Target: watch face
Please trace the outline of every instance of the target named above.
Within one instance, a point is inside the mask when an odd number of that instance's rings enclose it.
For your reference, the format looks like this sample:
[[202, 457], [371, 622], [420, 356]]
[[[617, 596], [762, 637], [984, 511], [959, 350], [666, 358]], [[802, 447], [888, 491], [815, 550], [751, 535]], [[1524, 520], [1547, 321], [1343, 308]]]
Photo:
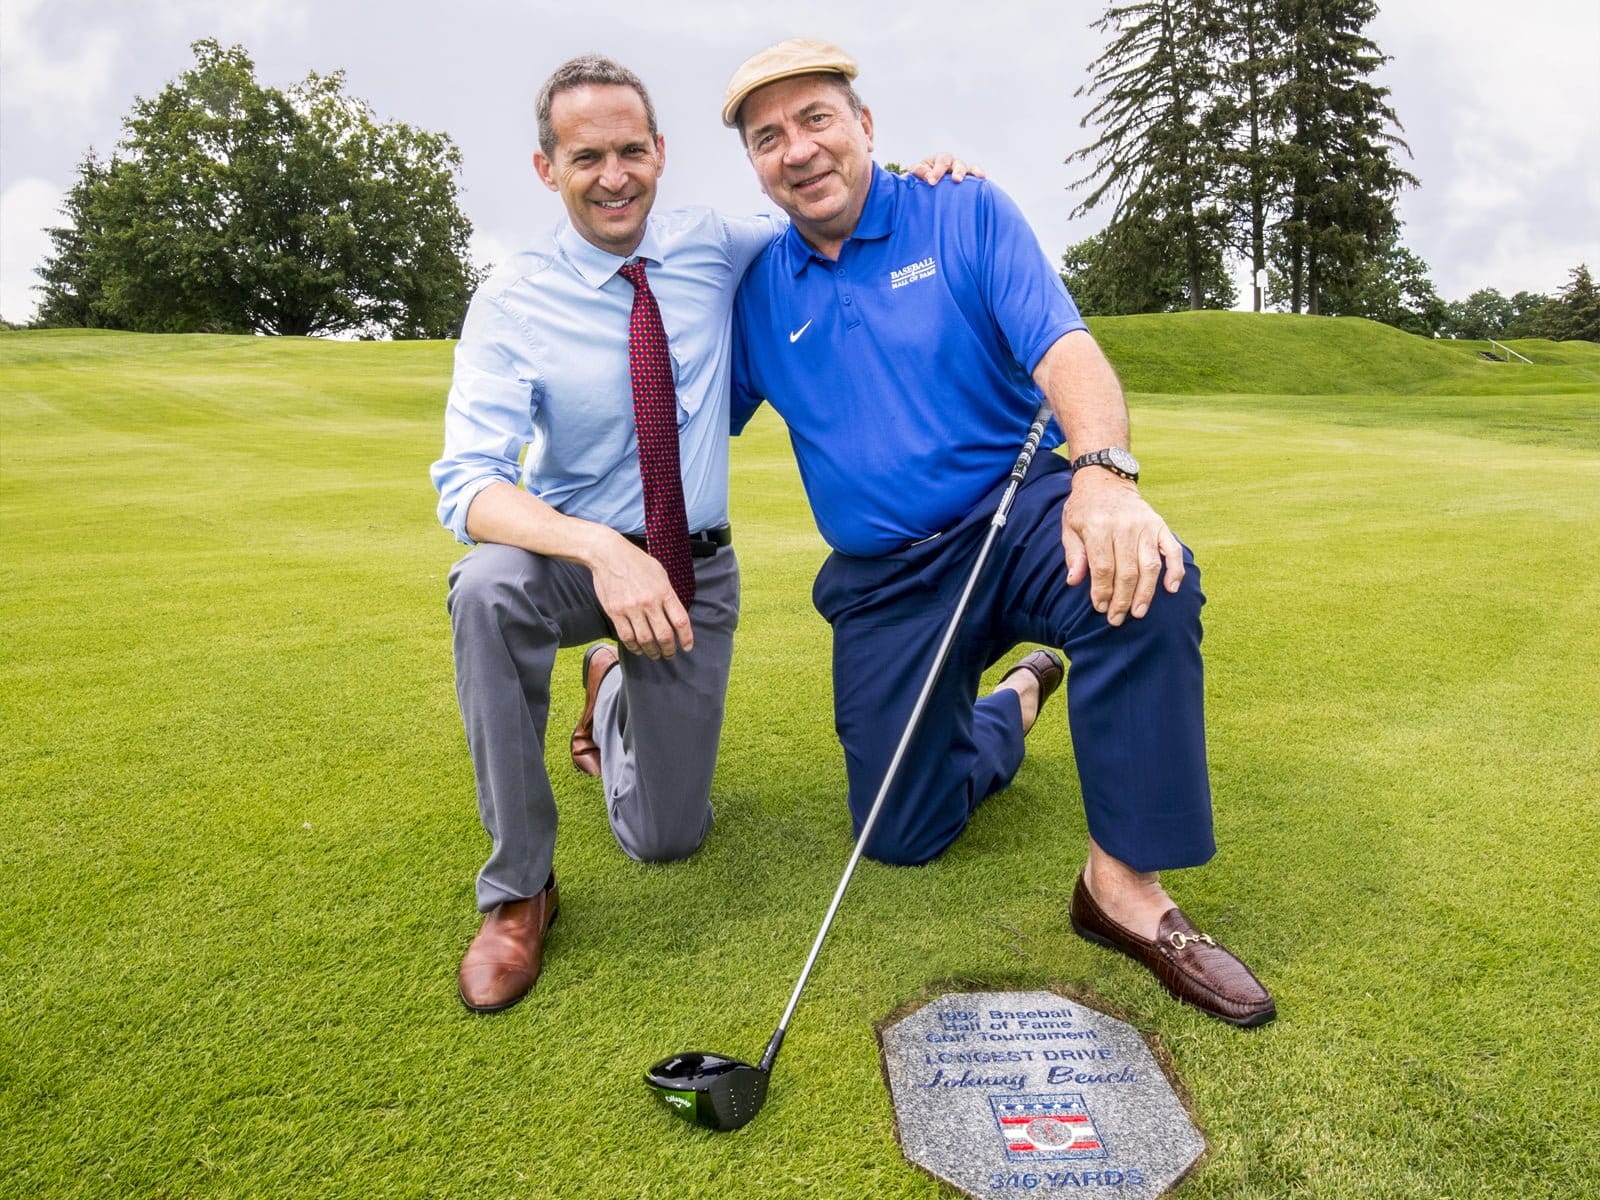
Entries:
[[1110, 463], [1120, 471], [1130, 476], [1136, 476], [1139, 472], [1139, 464], [1137, 460], [1128, 450], [1118, 447], [1111, 447], [1106, 450], [1105, 454]]

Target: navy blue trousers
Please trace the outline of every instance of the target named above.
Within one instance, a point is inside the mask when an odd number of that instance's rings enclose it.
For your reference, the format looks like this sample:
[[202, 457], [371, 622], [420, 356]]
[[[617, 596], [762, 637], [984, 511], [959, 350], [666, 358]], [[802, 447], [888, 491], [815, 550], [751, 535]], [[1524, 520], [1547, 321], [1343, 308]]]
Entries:
[[[980, 802], [1009, 785], [1025, 756], [1019, 701], [1011, 691], [977, 698], [982, 673], [1021, 642], [1058, 647], [1068, 659], [1067, 709], [1089, 832], [1103, 849], [1138, 871], [1197, 866], [1215, 853], [1204, 735], [1199, 573], [1186, 549], [1184, 581], [1175, 595], [1160, 586], [1145, 617], [1113, 627], [1090, 603], [1088, 582], [1068, 588], [1061, 539], [1061, 509], [1071, 489], [1071, 471], [1058, 455], [1037, 457], [983, 570], [942, 674], [864, 853], [882, 862], [910, 865], [934, 860], [960, 835]], [[928, 541], [874, 559], [831, 554], [813, 584], [814, 605], [832, 627], [836, 729], [845, 753], [853, 824], [859, 835], [1004, 489], [1002, 484], [961, 524]]]

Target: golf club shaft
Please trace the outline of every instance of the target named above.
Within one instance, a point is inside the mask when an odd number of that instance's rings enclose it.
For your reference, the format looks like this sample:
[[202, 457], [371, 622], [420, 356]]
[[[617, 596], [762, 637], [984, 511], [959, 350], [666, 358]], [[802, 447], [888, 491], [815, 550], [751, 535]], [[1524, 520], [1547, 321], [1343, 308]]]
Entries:
[[1001, 527], [1005, 524], [1011, 505], [1035, 455], [1052, 412], [1047, 402], [1039, 407], [981, 547], [948, 624], [879, 789], [855, 843], [854, 848], [786, 1008], [762, 1058], [760, 1068], [770, 1072], [780, 1050], [787, 1027], [834, 918], [922, 716], [924, 710], [944, 666], [972, 594]]

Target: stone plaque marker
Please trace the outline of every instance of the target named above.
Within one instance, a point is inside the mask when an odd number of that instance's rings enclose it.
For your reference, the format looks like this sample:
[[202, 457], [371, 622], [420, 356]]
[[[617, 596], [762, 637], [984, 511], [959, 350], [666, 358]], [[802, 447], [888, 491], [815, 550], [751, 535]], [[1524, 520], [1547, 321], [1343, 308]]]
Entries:
[[1035, 1195], [1155, 1198], [1169, 1190], [1200, 1157], [1206, 1146], [1141, 1036], [1128, 1024], [1050, 992], [948, 993], [878, 1031], [902, 1148], [910, 1161], [974, 1198]]

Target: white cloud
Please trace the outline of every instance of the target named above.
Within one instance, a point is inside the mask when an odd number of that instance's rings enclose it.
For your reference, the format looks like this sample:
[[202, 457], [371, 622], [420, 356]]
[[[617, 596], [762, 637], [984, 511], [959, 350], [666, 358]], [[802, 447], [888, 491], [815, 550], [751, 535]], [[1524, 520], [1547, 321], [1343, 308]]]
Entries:
[[501, 266], [516, 252], [516, 248], [497, 234], [475, 229], [468, 239], [468, 259], [479, 268], [491, 268]]
[[146, 7], [164, 27], [194, 38], [210, 36], [225, 44], [238, 40], [247, 46], [268, 37], [291, 38], [307, 33], [310, 22], [310, 5], [288, 0], [157, 0]]
[[1555, 291], [1573, 265], [1600, 256], [1600, 232], [1593, 217], [1600, 194], [1600, 79], [1593, 67], [1600, 50], [1600, 11], [1591, 0], [1521, 0], [1513, 17], [1498, 0], [1456, 0], [1447, 22], [1427, 5], [1386, 4], [1371, 28], [1372, 36], [1393, 59], [1381, 72], [1416, 158], [1408, 165], [1421, 181], [1420, 189], [1403, 194], [1399, 208], [1407, 223], [1404, 240], [1428, 262], [1439, 292], [1456, 300], [1477, 289]]
[[1453, 0], [1450, 20], [1441, 20], [1433, 5], [1386, 4], [1369, 30], [1382, 49], [1395, 57], [1379, 77], [1395, 87], [1397, 101], [1407, 104], [1445, 101], [1463, 128], [1492, 140], [1511, 139], [1538, 158], [1561, 157], [1572, 152], [1574, 142], [1594, 138], [1600, 101], [1600, 76], [1595, 73], [1595, 52], [1600, 46], [1600, 10], [1589, 0], [1521, 0], [1512, 15], [1500, 0]]
[[121, 47], [121, 35], [100, 25], [74, 31], [70, 37], [47, 38], [42, 34], [44, 0], [6, 0], [0, 7], [0, 108], [6, 110], [7, 125], [23, 120], [43, 134], [76, 138], [103, 105]]
[[9, 321], [20, 323], [31, 320], [37, 305], [37, 294], [30, 290], [39, 282], [35, 269], [52, 247], [45, 229], [62, 223], [60, 208], [65, 194], [60, 187], [41, 178], [26, 178], [6, 188], [0, 196], [0, 315]]

